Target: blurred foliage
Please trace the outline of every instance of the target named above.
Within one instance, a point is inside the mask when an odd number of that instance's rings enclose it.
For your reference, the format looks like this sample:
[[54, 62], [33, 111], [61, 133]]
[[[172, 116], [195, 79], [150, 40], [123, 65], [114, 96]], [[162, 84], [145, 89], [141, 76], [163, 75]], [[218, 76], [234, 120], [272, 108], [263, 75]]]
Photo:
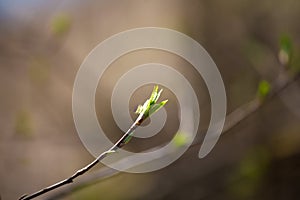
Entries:
[[259, 86], [258, 84], [257, 95], [260, 100], [264, 100], [270, 92], [271, 88], [271, 86], [269, 82], [265, 80], [261, 80], [263, 81], [260, 81]]
[[292, 58], [290, 66], [291, 70], [295, 73], [299, 73], [300, 71], [300, 52], [296, 51], [298, 52], [294, 52], [294, 54]]
[[174, 147], [180, 147], [185, 146], [188, 142], [188, 138], [187, 134], [186, 134], [182, 132], [178, 132], [174, 137], [172, 141], [174, 142], [172, 143], [176, 146]]
[[267, 55], [266, 56], [266, 51], [265, 46], [260, 43], [256, 40], [254, 39], [248, 40], [250, 41], [245, 42], [244, 47], [243, 49], [245, 54], [247, 57], [251, 62], [253, 66], [257, 66], [261, 65], [263, 61]]
[[[66, 115], [66, 120], [60, 121], [60, 115], [70, 103], [66, 98], [71, 94], [73, 81], [71, 77], [75, 76], [77, 67], [64, 67], [73, 65], [78, 67], [83, 56], [99, 41], [116, 32], [143, 25], [165, 26], [186, 33], [202, 44], [212, 56], [220, 68], [227, 91], [229, 112], [249, 100], [243, 96], [256, 94], [262, 99], [269, 94], [270, 86], [266, 80], [258, 84], [256, 73], [249, 74], [253, 69], [247, 66], [249, 59], [254, 68], [266, 67], [265, 73], [275, 73], [279, 70], [271, 63], [264, 60], [277, 58], [283, 64], [288, 63], [291, 69], [300, 70], [300, 58], [292, 39], [299, 42], [299, 0], [290, 1], [197, 1], [188, 3], [184, 1], [159, 1], [139, 1], [129, 4], [119, 2], [85, 1], [75, 6], [68, 2], [64, 7], [50, 5], [46, 3], [42, 9], [32, 9], [33, 5], [26, 3], [19, 5], [11, 2], [16, 9], [18, 16], [25, 16], [17, 24], [9, 18], [1, 18], [2, 48], [2, 64], [3, 106], [8, 108], [2, 111], [3, 133], [11, 131], [3, 125], [8, 123], [6, 116], [22, 99], [22, 95], [27, 92], [22, 86], [23, 80], [18, 77], [24, 71], [18, 66], [39, 50], [43, 50], [43, 55], [47, 56], [51, 64], [56, 60], [65, 61], [61, 65], [65, 70], [56, 70], [52, 73], [61, 73], [65, 79], [54, 84], [48, 95], [41, 98], [53, 97], [58, 93], [68, 92], [58, 99], [48, 98], [53, 113], [45, 113], [45, 119], [42, 123], [45, 137], [41, 137], [41, 145], [36, 146], [30, 143], [26, 152], [22, 152], [23, 145], [18, 148], [6, 148], [20, 143], [1, 136], [3, 144], [1, 147], [3, 163], [1, 171], [12, 168], [2, 175], [1, 195], [3, 199], [16, 199], [16, 196], [30, 186], [24, 183], [31, 177], [33, 184], [52, 182], [55, 171], [49, 163], [60, 162], [60, 172], [63, 177], [67, 168], [71, 163], [73, 168], [84, 159], [90, 159], [90, 155], [78, 147], [78, 138], [73, 139], [74, 128], [72, 121], [72, 115]], [[192, 199], [193, 192], [200, 191], [199, 199], [207, 197], [204, 193], [212, 190], [214, 194], [208, 199], [224, 199], [223, 195], [218, 188], [229, 170], [223, 165], [232, 164], [236, 154], [229, 154], [233, 151], [239, 152], [244, 150], [245, 139], [253, 138], [255, 144], [274, 134], [281, 129], [285, 135], [273, 143], [283, 157], [296, 152], [299, 148], [299, 138], [286, 135], [291, 124], [296, 124], [297, 134], [299, 133], [299, 121], [283, 104], [280, 100], [274, 99], [263, 113], [257, 113], [223, 138], [220, 145], [208, 159], [199, 160], [194, 158], [177, 163], [156, 173], [149, 174], [157, 179], [154, 184], [159, 188], [148, 193], [147, 197], [157, 193], [180, 193], [187, 188]], [[231, 193], [243, 200], [259, 190], [270, 159], [266, 149], [253, 150], [243, 158], [234, 169], [229, 186]], [[137, 187], [129, 187], [132, 183], [132, 175], [126, 179], [114, 179], [109, 183], [105, 181], [79, 193], [67, 199], [101, 199], [124, 199], [125, 194], [136, 193], [147, 187], [148, 180], [138, 182]], [[43, 110], [34, 105], [31, 109], [14, 113], [13, 127], [18, 134], [31, 135], [35, 130], [36, 123], [32, 114]], [[47, 65], [47, 60], [35, 58], [27, 70], [30, 81], [40, 85], [46, 82], [52, 85], [49, 79], [51, 69]], [[60, 52], [54, 52], [60, 44], [44, 36], [43, 29], [46, 21], [49, 34], [60, 39], [74, 31], [74, 35]], [[26, 168], [17, 165], [15, 159], [20, 155], [31, 157], [37, 150], [40, 151], [36, 165], [30, 165]], [[180, 133], [174, 137], [174, 146], [184, 146], [189, 138]], [[49, 142], [48, 134], [55, 127], [58, 133], [63, 131], [68, 134], [64, 137], [53, 137], [53, 142], [46, 146]], [[196, 90], [201, 88], [192, 77], [192, 72], [180, 67]], [[283, 35], [278, 43], [275, 39], [282, 30], [290, 31], [295, 38]], [[104, 94], [111, 89], [114, 77], [107, 77], [108, 81], [104, 88]], [[51, 15], [57, 11], [57, 7], [74, 13], [74, 17], [66, 13]], [[122, 62], [116, 72], [125, 69], [125, 64], [132, 64], [129, 59]], [[246, 40], [247, 60], [240, 50]], [[40, 163], [46, 164], [42, 170], [50, 172], [40, 176]], [[38, 101], [41, 97], [37, 96], [29, 99], [31, 105]], [[209, 107], [199, 94], [199, 101], [204, 108]], [[19, 15], [25, 4], [29, 14]], [[214, 180], [220, 177], [220, 181], [209, 185], [207, 179]], [[265, 79], [270, 81], [275, 77], [259, 74]], [[174, 58], [164, 64], [178, 64]], [[228, 93], [234, 87], [239, 87], [233, 94]], [[64, 155], [70, 155], [70, 161], [66, 161]], [[288, 94], [291, 99], [297, 90]], [[276, 184], [283, 185], [283, 180], [279, 180]], [[209, 119], [209, 111], [203, 115]], [[102, 123], [110, 122], [111, 116]], [[287, 167], [295, 166], [291, 161]], [[297, 174], [291, 172], [289, 176], [296, 176]], [[264, 126], [271, 123], [277, 126]], [[168, 117], [177, 117], [177, 115], [168, 115]], [[240, 130], [243, 134], [234, 134]], [[277, 188], [271, 185], [271, 191]], [[5, 198], [8, 193], [11, 198]], [[47, 148], [36, 149], [42, 146]], [[287, 178], [287, 182], [293, 179]], [[49, 19], [49, 14], [53, 17]], [[74, 23], [76, 18], [76, 28]], [[272, 48], [277, 45], [277, 49]], [[180, 169], [183, 173], [178, 173]]]
[[253, 199], [256, 194], [258, 193], [264, 182], [264, 178], [270, 163], [271, 159], [270, 153], [267, 149], [262, 147], [258, 147], [250, 151], [239, 163], [237, 167], [230, 177], [229, 180], [229, 192], [232, 197], [239, 199]]
[[292, 57], [293, 49], [292, 39], [291, 39], [289, 35], [285, 34], [281, 36], [280, 41], [280, 48], [279, 55], [278, 55], [280, 63], [284, 66], [288, 66]]
[[287, 34], [283, 34], [280, 39], [279, 46], [280, 44], [280, 49], [278, 54], [278, 58], [281, 64], [286, 67], [292, 70], [292, 72], [297, 73], [299, 73], [300, 69], [300, 52], [294, 47], [292, 38]]
[[31, 137], [33, 133], [32, 122], [30, 114], [27, 110], [20, 110], [16, 115], [15, 125], [15, 129], [16, 133], [17, 133], [26, 137]]
[[51, 24], [51, 29], [53, 34], [57, 36], [62, 36], [66, 34], [69, 30], [71, 26], [71, 20], [69, 16], [65, 14], [60, 14], [54, 17], [53, 18]]
[[28, 69], [29, 73], [30, 80], [36, 85], [40, 85], [44, 84], [48, 81], [49, 77], [49, 65], [45, 59], [40, 57], [39, 57], [32, 59], [30, 65]]

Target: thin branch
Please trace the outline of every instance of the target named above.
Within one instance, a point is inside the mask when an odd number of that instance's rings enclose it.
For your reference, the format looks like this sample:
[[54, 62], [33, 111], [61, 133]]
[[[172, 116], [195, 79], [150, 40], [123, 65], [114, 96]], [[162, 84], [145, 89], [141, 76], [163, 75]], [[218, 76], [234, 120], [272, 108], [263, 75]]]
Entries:
[[[297, 75], [290, 78], [287, 78], [286, 74], [280, 74], [276, 80], [273, 84], [273, 88], [271, 92], [267, 98], [262, 101], [257, 97], [251, 101], [241, 106], [229, 114], [227, 115], [225, 124], [223, 129], [222, 134], [223, 135], [228, 132], [233, 128], [250, 116], [260, 109], [267, 102], [271, 100], [277, 96], [289, 86], [299, 80], [300, 74]], [[61, 198], [67, 196], [75, 191], [80, 190], [93, 184], [102, 181], [105, 177], [105, 179], [121, 173], [122, 172], [106, 167], [104, 167], [91, 174], [83, 180], [69, 187], [55, 193], [47, 198], [47, 200], [53, 200]], [[198, 139], [192, 144], [190, 148], [196, 147], [202, 144], [202, 140]]]
[[266, 99], [262, 100], [258, 97], [255, 98], [251, 101], [241, 106], [226, 116], [226, 121], [222, 132], [223, 134], [231, 129], [255, 112], [262, 106], [267, 102], [269, 101], [278, 95], [289, 86], [293, 83], [294, 83], [300, 78], [300, 74], [298, 74], [289, 78], [289, 76], [285, 73], [287, 72], [281, 72], [278, 77], [272, 85], [273, 88], [270, 93], [266, 98]]
[[128, 143], [131, 138], [133, 133], [135, 130], [144, 120], [157, 111], [166, 104], [167, 100], [160, 102], [162, 103], [156, 104], [156, 103], [162, 91], [162, 90], [158, 91], [158, 86], [155, 86], [153, 91], [150, 97], [143, 105], [143, 106], [140, 105], [135, 113], [139, 114], [136, 120], [124, 135], [109, 149], [101, 154], [93, 161], [73, 174], [72, 176], [54, 184], [44, 188], [36, 192], [29, 195], [26, 194], [20, 197], [19, 200], [27, 200], [32, 199], [48, 192], [54, 190], [67, 184], [73, 183], [74, 179], [86, 173], [109, 154], [113, 153], [120, 148], [121, 148], [126, 144]]
[[125, 144], [125, 142], [128, 138], [134, 131], [139, 125], [143, 120], [142, 115], [141, 113], [134, 123], [122, 137], [108, 150], [99, 155], [95, 160], [78, 171], [68, 178], [64, 180], [47, 187], [40, 190], [32, 194], [28, 195], [24, 195], [19, 199], [22, 200], [27, 200], [32, 199], [43, 194], [53, 190], [67, 184], [73, 183], [74, 179], [84, 174], [92, 168], [100, 161], [106, 157], [109, 154], [116, 151], [118, 148], [122, 148]]

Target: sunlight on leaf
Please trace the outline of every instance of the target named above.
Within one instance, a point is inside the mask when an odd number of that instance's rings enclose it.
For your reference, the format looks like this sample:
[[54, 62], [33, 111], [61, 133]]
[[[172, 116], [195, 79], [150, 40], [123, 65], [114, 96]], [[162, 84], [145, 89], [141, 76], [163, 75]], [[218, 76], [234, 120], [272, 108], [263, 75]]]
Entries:
[[165, 100], [159, 103], [160, 104], [155, 104], [150, 107], [149, 111], [149, 115], [151, 115], [155, 113], [156, 112], [166, 104], [168, 100]]
[[[154, 86], [154, 88], [151, 94], [149, 99], [147, 99], [143, 105], [139, 105], [135, 113], [140, 115], [138, 116], [141, 117], [141, 121], [137, 122], [140, 123], [150, 116], [156, 112], [166, 104], [168, 100], [165, 100], [159, 103], [157, 103], [158, 100], [162, 92], [162, 88], [159, 92], [158, 90], [158, 86]], [[127, 144], [131, 139], [134, 132], [132, 132], [125, 138], [124, 143]]]
[[156, 112], [166, 104], [168, 100], [165, 100], [159, 103], [157, 103], [158, 100], [163, 90], [162, 89], [158, 91], [158, 86], [154, 86], [154, 88], [149, 99], [147, 99], [143, 105], [139, 105], [135, 113], [138, 114], [143, 114], [144, 118], [144, 119], [148, 117]]

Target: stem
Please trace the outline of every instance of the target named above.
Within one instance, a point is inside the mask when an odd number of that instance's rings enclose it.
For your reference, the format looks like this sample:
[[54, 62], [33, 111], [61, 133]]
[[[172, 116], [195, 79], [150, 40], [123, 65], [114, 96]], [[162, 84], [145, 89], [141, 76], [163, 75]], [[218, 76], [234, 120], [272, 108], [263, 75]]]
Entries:
[[[265, 99], [265, 101], [261, 102], [256, 98], [249, 102], [241, 106], [226, 116], [226, 122], [223, 129], [221, 137], [223, 136], [233, 129], [235, 127], [246, 119], [258, 110], [265, 104], [272, 99], [279, 95], [288, 87], [292, 84], [300, 80], [300, 74], [298, 74], [292, 77], [285, 81], [275, 81], [276, 83], [273, 92], [271, 92], [270, 96]], [[70, 194], [75, 191], [78, 191], [95, 183], [96, 182], [101, 181], [105, 178], [110, 178], [111, 176], [116, 175], [121, 172], [113, 170], [110, 168], [102, 168], [93, 174], [83, 181], [79, 182], [75, 185], [72, 185], [71, 187], [63, 189], [62, 191], [58, 191], [55, 195], [55, 193], [51, 196], [46, 199], [48, 200], [52, 200], [64, 197]], [[192, 144], [190, 148], [198, 148], [202, 143], [202, 139], [196, 139], [194, 143]], [[149, 150], [154, 150], [153, 148]]]
[[68, 184], [72, 183], [76, 178], [84, 174], [92, 168], [100, 161], [106, 157], [109, 154], [116, 151], [118, 149], [123, 147], [131, 136], [135, 130], [146, 118], [144, 118], [144, 112], [139, 114], [138, 118], [136, 120], [123, 136], [108, 150], [99, 155], [96, 159], [84, 167], [79, 170], [71, 176], [70, 177], [63, 180], [54, 184], [44, 188], [36, 192], [29, 195], [26, 194], [20, 197], [19, 200], [27, 200], [32, 199], [48, 192], [65, 185]]

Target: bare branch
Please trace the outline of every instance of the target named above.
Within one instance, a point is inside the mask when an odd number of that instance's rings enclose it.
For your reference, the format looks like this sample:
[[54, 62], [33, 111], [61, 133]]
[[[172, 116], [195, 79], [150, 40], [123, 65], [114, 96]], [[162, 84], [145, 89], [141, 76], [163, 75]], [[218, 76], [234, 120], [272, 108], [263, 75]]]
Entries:
[[[266, 103], [272, 99], [277, 96], [289, 86], [299, 80], [300, 74], [289, 78], [284, 72], [281, 72], [275, 82], [272, 84], [273, 88], [271, 92], [267, 98], [262, 101], [257, 97], [251, 101], [241, 106], [229, 114], [227, 115], [224, 127], [222, 132], [222, 136], [250, 116], [258, 110]], [[48, 197], [47, 200], [52, 200], [64, 197], [78, 190], [80, 190], [104, 179], [111, 177], [115, 175], [120, 174], [120, 172], [113, 169], [106, 167], [104, 167], [99, 170], [91, 174], [83, 180], [75, 184], [73, 184], [69, 187], [62, 190]], [[197, 139], [190, 147], [196, 147], [202, 143], [201, 139]]]
[[[29, 195], [26, 194], [20, 197], [19, 200], [27, 200], [32, 199], [48, 192], [54, 190], [67, 184], [73, 183], [74, 179], [84, 174], [92, 168], [100, 161], [105, 158], [108, 154], [115, 152], [120, 148], [121, 148], [126, 144], [128, 143], [131, 138], [133, 133], [138, 126], [153, 113], [166, 104], [166, 100], [158, 104], [156, 104], [159, 97], [162, 91], [162, 90], [158, 91], [158, 86], [155, 86], [153, 91], [149, 99], [145, 102], [143, 106], [139, 107], [138, 116], [136, 120], [124, 135], [109, 149], [101, 154], [93, 161], [92, 162], [81, 169], [68, 178], [49, 186]], [[155, 106], [156, 106], [156, 110], [153, 112], [150, 110]], [[157, 105], [161, 106], [157, 110]]]

